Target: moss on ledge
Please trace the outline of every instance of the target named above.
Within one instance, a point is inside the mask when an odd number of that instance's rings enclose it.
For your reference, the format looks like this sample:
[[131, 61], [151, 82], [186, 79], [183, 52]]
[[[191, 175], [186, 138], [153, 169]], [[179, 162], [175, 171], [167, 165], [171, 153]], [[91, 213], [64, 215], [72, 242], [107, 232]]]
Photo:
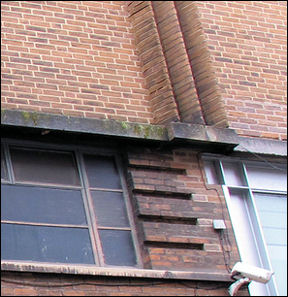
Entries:
[[35, 128], [53, 130], [58, 130], [70, 132], [74, 132], [89, 133], [97, 135], [101, 135], [121, 137], [162, 141], [167, 141], [167, 130], [165, 126], [135, 123], [113, 120], [106, 120], [71, 117], [63, 115], [47, 114], [27, 111], [11, 110], [1, 110], [1, 124], [3, 125], [20, 126], [30, 128]]

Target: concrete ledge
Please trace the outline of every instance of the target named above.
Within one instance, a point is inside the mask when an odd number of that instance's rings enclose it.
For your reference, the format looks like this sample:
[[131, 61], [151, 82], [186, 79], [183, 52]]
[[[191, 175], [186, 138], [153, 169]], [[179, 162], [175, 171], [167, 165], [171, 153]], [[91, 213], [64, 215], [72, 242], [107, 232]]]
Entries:
[[168, 133], [168, 137], [170, 141], [181, 140], [207, 142], [221, 144], [226, 145], [230, 147], [234, 147], [238, 145], [238, 136], [234, 130], [230, 129], [222, 129], [211, 126], [206, 126], [197, 124], [177, 123], [174, 122], [167, 125]]
[[62, 274], [83, 275], [98, 276], [115, 277], [144, 278], [177, 280], [191, 280], [214, 281], [232, 282], [231, 275], [226, 272], [219, 271], [215, 272], [209, 270], [205, 271], [196, 270], [192, 271], [179, 271], [157, 270], [139, 269], [127, 267], [111, 268], [99, 267], [92, 265], [84, 265], [62, 264], [30, 262], [9, 261], [1, 261], [1, 271], [27, 272], [44, 273], [55, 273]]
[[51, 130], [81, 133], [85, 133], [97, 135], [131, 138], [134, 139], [143, 139], [161, 141], [167, 141], [167, 131], [165, 127], [160, 125], [154, 125], [131, 123], [112, 120], [105, 120], [73, 117], [61, 115], [47, 114], [14, 110], [5, 110], [1, 112], [1, 125], [43, 129], [46, 130]]
[[235, 131], [228, 129], [218, 129], [213, 127], [195, 124], [176, 123], [172, 123], [166, 126], [162, 125], [156, 125], [142, 124], [109, 120], [92, 119], [72, 117], [62, 115], [46, 114], [15, 110], [5, 110], [1, 112], [1, 125], [7, 127], [7, 126], [31, 129], [36, 129], [52, 131], [62, 131], [76, 133], [83, 133], [91, 135], [95, 135], [115, 137], [125, 139], [132, 139], [137, 140], [165, 142], [169, 143], [190, 142], [202, 146], [213, 143], [219, 146], [232, 148], [236, 146], [235, 137]]
[[274, 140], [259, 138], [252, 138], [242, 137], [238, 136], [239, 145], [235, 148], [234, 152], [250, 152], [258, 154], [263, 154], [279, 156], [283, 156], [283, 157], [287, 156], [287, 143], [286, 141]]
[[252, 153], [282, 156], [287, 156], [287, 142], [268, 139], [241, 137], [232, 129], [222, 129], [211, 126], [173, 122], [166, 125], [156, 125], [142, 124], [109, 120], [91, 119], [66, 116], [62, 115], [46, 114], [15, 110], [1, 110], [1, 127], [25, 128], [27, 130], [39, 130], [45, 133], [47, 131], [68, 132], [76, 134], [85, 134], [89, 136], [107, 136], [112, 138], [137, 141], [154, 142], [159, 142], [165, 144], [178, 145], [189, 145], [194, 148], [198, 148], [206, 152], [215, 152], [224, 154], [233, 152], [248, 152]]

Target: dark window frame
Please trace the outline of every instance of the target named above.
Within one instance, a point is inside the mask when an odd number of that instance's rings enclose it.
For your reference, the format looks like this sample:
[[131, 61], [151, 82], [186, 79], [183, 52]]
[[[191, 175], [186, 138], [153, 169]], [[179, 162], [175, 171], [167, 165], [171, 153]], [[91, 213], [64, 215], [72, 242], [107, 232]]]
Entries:
[[[77, 189], [81, 191], [87, 222], [87, 227], [68, 225], [72, 227], [88, 228], [89, 232], [94, 259], [96, 267], [117, 267], [142, 268], [143, 264], [140, 255], [140, 250], [136, 232], [136, 225], [134, 221], [134, 217], [126, 180], [123, 168], [123, 162], [118, 151], [114, 149], [95, 146], [89, 146], [52, 143], [44, 143], [36, 141], [18, 140], [7, 138], [1, 139], [1, 150], [3, 146], [7, 172], [7, 179], [1, 179], [1, 185], [25, 185], [33, 187], [42, 187], [62, 189]], [[52, 151], [57, 152], [72, 153], [76, 164], [76, 168], [78, 172], [80, 181], [80, 186], [71, 186], [55, 184], [31, 182], [16, 182], [13, 172], [13, 167], [9, 150], [9, 146], [13, 146], [25, 149], [37, 149], [50, 152]], [[98, 226], [97, 221], [96, 214], [93, 208], [93, 201], [91, 191], [96, 189], [102, 191], [122, 193], [130, 227], [111, 227], [107, 228]], [[99, 232], [104, 229], [111, 230], [121, 230], [130, 232], [132, 239], [136, 263], [134, 266], [124, 265], [110, 265], [105, 263]], [[90, 155], [108, 157], [114, 158], [117, 168], [122, 188], [123, 189], [93, 188], [89, 184], [84, 162], [84, 155]], [[28, 222], [15, 222], [17, 224], [38, 225]], [[53, 226], [53, 224], [38, 223], [42, 226], [49, 225]], [[1, 224], [6, 222], [1, 219]], [[61, 224], [55, 224], [61, 228]], [[10, 224], [15, 223], [10, 221]], [[64, 225], [62, 227], [68, 227]]]

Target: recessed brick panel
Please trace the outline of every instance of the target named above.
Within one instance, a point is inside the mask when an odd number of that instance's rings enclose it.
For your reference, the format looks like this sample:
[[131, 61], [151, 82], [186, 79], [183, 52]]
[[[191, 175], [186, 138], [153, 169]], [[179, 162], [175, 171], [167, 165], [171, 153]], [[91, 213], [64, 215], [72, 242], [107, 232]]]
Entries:
[[[197, 154], [187, 150], [178, 150], [162, 152], [151, 149], [135, 149], [128, 150], [128, 172], [129, 188], [133, 203], [137, 224], [140, 243], [146, 250], [150, 264], [145, 264], [156, 269], [168, 269], [175, 267], [180, 270], [188, 270], [194, 267], [205, 267], [212, 270], [226, 270], [225, 261], [219, 235], [213, 228], [212, 223], [213, 219], [227, 219], [228, 233], [231, 242], [235, 242], [226, 207], [222, 208], [221, 203], [225, 204], [221, 188], [209, 189], [206, 185]], [[238, 254], [237, 249], [234, 245], [229, 247], [232, 262], [236, 261]]]

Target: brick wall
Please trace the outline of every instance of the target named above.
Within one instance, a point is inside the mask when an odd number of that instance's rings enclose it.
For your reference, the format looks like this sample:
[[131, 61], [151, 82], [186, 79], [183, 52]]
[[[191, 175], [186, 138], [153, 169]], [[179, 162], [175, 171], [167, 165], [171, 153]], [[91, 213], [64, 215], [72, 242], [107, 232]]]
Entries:
[[[144, 268], [149, 269], [188, 271], [200, 271], [224, 274], [239, 260], [238, 253], [229, 218], [226, 208], [220, 205], [225, 201], [220, 186], [206, 184], [201, 162], [197, 154], [188, 149], [164, 150], [132, 146], [128, 148], [126, 158], [126, 170], [128, 185], [134, 211], [139, 244], [141, 248]], [[40, 273], [7, 272], [1, 271], [1, 293], [6, 296], [39, 296], [43, 295], [56, 296], [188, 296], [228, 296], [229, 282], [206, 281], [151, 279], [146, 278], [89, 276]], [[220, 239], [220, 234], [212, 228], [212, 219], [224, 219], [227, 227], [224, 232], [225, 238]], [[248, 296], [247, 290], [243, 288], [237, 296]]]
[[[208, 282], [178, 281], [164, 281], [159, 279], [153, 280], [142, 279], [142, 280], [131, 279], [127, 280], [121, 280], [113, 278], [86, 277], [82, 277], [42, 274], [31, 274], [19, 273], [11, 275], [10, 273], [1, 273], [3, 286], [0, 293], [6, 296], [229, 296], [227, 288], [227, 284], [221, 284], [213, 282], [207, 283]], [[246, 290], [240, 290], [237, 296], [248, 296]], [[25, 286], [19, 284], [25, 282]]]
[[171, 1], [167, 2], [139, 1], [128, 1], [128, 10], [135, 38], [135, 45], [138, 51], [143, 73], [147, 82], [154, 114], [155, 123], [165, 123], [173, 121], [178, 121], [199, 124], [217, 125], [219, 127], [228, 127], [221, 98], [211, 66], [211, 62], [197, 13], [197, 8], [193, 1]]
[[[235, 128], [240, 135], [279, 139], [286, 139], [286, 2], [269, 1], [181, 1], [165, 3], [145, 1], [1, 1], [2, 61], [1, 108], [25, 110], [100, 119], [106, 119], [153, 124], [160, 124], [178, 121]], [[225, 273], [239, 258], [221, 188], [206, 185], [201, 162], [197, 153], [191, 149], [166, 150], [162, 147], [131, 147], [127, 147], [127, 177], [144, 267], [150, 269], [191, 271], [204, 268], [211, 272]], [[5, 295], [114, 295], [228, 295], [226, 283], [187, 281], [165, 281], [141, 279], [64, 276], [54, 274], [18, 273], [2, 272], [1, 292]], [[213, 219], [224, 219], [227, 226], [222, 239], [212, 226]]]
[[[147, 260], [145, 264], [146, 268], [163, 269], [192, 270], [196, 268], [204, 268], [213, 271], [226, 271], [227, 267], [233, 265], [238, 258], [238, 254], [225, 204], [225, 200], [220, 187], [210, 187], [206, 185], [203, 167], [196, 153], [186, 150], [174, 150], [161, 152], [151, 149], [135, 149], [128, 152], [128, 177], [130, 189], [136, 215], [135, 219], [138, 225], [138, 234], [142, 234], [139, 239], [142, 249], [147, 253], [142, 257]], [[225, 244], [220, 240], [219, 235], [213, 228], [212, 223], [213, 219], [224, 219], [227, 226], [226, 235], [228, 240]], [[229, 240], [232, 244], [227, 245]]]
[[196, 1], [199, 15], [211, 56], [212, 61], [225, 105], [230, 127], [236, 129], [239, 134], [249, 136], [280, 139], [287, 139], [287, 125], [286, 121], [287, 111], [287, 7], [287, 1]]
[[97, 1], [76, 1], [72, 2], [60, 1], [1, 1], [1, 33], [2, 38], [1, 47], [2, 70], [1, 87], [2, 94], [1, 101], [1, 108], [29, 110], [51, 113], [109, 119], [114, 119], [124, 121], [150, 123], [152, 119], [148, 96], [133, 43], [133, 37], [131, 33], [131, 25], [127, 18], [127, 13], [123, 2]]
[[48, 1], [1, 1], [2, 43], [2, 67], [1, 102], [2, 108], [29, 110], [69, 115], [145, 123], [166, 123], [170, 121], [181, 121], [235, 128], [240, 135], [279, 139], [286, 139], [287, 90], [286, 83], [286, 37], [286, 1], [254, 1], [237, 3], [226, 1], [170, 1], [166, 4], [147, 1], [83, 1]]

